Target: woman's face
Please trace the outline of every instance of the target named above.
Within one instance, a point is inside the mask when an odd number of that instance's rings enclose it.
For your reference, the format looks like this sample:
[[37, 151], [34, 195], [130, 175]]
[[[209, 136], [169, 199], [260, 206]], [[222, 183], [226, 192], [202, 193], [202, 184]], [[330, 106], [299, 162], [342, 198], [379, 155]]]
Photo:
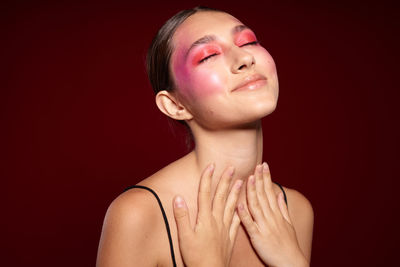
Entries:
[[276, 107], [278, 96], [278, 82], [275, 64], [270, 54], [257, 41], [255, 34], [238, 20], [226, 12], [197, 12], [185, 20], [177, 29], [172, 39], [173, 43], [173, 51], [170, 65], [177, 90], [178, 97], [193, 116], [193, 120], [198, 124], [209, 129], [236, 127], [256, 121], [272, 112]]

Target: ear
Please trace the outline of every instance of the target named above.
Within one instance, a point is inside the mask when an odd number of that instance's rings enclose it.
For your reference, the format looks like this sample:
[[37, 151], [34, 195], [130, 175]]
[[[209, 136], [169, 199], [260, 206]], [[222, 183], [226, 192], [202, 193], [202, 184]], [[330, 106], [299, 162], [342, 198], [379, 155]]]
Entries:
[[189, 120], [193, 118], [192, 114], [187, 110], [185, 106], [183, 106], [173, 94], [165, 90], [158, 92], [156, 96], [156, 103], [159, 109], [166, 115], [176, 120]]

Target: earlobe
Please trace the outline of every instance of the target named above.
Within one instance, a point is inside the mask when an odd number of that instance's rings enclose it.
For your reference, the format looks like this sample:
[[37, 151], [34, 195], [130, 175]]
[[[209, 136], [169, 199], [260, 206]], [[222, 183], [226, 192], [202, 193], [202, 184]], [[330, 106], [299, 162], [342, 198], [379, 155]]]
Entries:
[[188, 110], [178, 101], [174, 95], [169, 92], [165, 90], [158, 92], [155, 99], [157, 105], [161, 112], [168, 116], [168, 117], [172, 118], [176, 120], [188, 120], [192, 119], [192, 116]]

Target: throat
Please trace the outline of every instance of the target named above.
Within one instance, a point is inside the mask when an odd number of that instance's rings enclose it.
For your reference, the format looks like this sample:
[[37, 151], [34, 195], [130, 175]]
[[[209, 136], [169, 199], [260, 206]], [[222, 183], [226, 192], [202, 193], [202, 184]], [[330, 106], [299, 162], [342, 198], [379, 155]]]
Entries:
[[[219, 181], [219, 178], [227, 167], [231, 166], [235, 167], [235, 171], [233, 180], [238, 179], [246, 180], [254, 171], [256, 165], [262, 163], [263, 149], [263, 137], [261, 121], [251, 128], [241, 129], [232, 129], [215, 132], [201, 131], [202, 132], [193, 133], [196, 141], [196, 146], [193, 152], [193, 158], [197, 167], [197, 170], [200, 175], [209, 163], [215, 163], [215, 168], [213, 178]], [[217, 182], [212, 184], [216, 186]]]

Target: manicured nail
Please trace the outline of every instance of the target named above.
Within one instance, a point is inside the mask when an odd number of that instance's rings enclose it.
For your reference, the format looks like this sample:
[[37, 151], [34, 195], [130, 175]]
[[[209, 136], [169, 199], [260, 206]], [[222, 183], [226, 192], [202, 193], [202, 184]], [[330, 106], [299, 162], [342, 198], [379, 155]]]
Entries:
[[209, 171], [213, 171], [215, 167], [214, 163], [211, 163], [208, 168], [209, 168]]
[[261, 165], [257, 165], [256, 169], [257, 173], [261, 173], [262, 171], [263, 166]]
[[184, 202], [182, 197], [178, 196], [175, 198], [175, 202], [174, 203], [176, 208], [183, 208], [184, 206]]
[[243, 183], [243, 181], [241, 180], [237, 180], [235, 187], [238, 191], [241, 187]]
[[263, 168], [264, 172], [267, 172], [269, 169], [269, 167], [267, 163], [265, 161], [263, 164]]
[[254, 175], [252, 175], [249, 177], [250, 183], [254, 185], [255, 184], [255, 180]]
[[228, 174], [231, 178], [233, 176], [235, 168], [232, 166], [230, 166], [228, 170]]

